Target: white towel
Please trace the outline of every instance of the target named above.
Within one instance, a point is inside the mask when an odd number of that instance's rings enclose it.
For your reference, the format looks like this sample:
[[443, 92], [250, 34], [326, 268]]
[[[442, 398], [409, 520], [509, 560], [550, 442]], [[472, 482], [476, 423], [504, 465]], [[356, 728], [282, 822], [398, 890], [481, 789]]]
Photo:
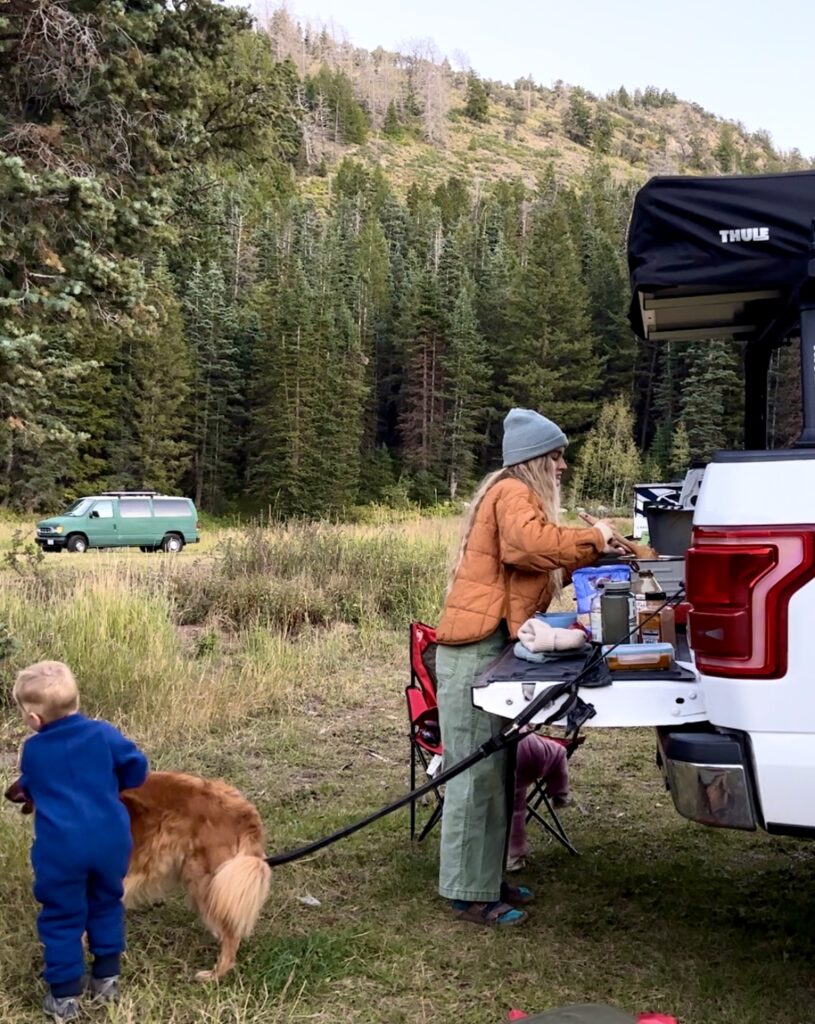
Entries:
[[522, 624], [518, 631], [518, 639], [527, 650], [534, 652], [556, 652], [580, 649], [586, 642], [586, 638], [582, 630], [557, 628], [550, 625], [543, 620], [532, 617]]

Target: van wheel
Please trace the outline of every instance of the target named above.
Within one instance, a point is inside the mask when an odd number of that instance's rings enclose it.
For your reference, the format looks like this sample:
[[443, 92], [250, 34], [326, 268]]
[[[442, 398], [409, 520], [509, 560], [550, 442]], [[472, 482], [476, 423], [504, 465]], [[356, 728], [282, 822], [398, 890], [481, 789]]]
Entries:
[[177, 553], [181, 551], [184, 545], [182, 538], [177, 534], [167, 534], [164, 538], [161, 544], [161, 548], [164, 552], [171, 553]]
[[85, 553], [88, 548], [88, 541], [82, 534], [75, 534], [68, 537], [66, 544], [66, 547], [69, 552], [76, 553]]

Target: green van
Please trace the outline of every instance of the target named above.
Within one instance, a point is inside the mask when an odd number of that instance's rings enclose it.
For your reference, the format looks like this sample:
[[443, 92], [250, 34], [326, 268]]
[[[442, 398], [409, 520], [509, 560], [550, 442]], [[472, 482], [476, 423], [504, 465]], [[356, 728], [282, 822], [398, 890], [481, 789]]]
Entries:
[[185, 544], [199, 542], [199, 524], [194, 503], [189, 498], [168, 496], [150, 491], [132, 492], [112, 491], [78, 499], [62, 515], [45, 519], [36, 524], [36, 542], [44, 552], [68, 551], [78, 553], [94, 548], [138, 546], [144, 552], [158, 551], [180, 552]]

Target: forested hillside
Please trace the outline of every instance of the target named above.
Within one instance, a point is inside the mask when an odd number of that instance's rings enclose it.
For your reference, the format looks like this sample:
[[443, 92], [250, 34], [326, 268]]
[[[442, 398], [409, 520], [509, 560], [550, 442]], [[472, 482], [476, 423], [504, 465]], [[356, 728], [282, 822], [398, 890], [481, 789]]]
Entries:
[[[511, 403], [540, 408], [585, 445], [577, 491], [612, 501], [622, 477], [665, 477], [739, 437], [741, 352], [723, 343], [655, 348], [638, 342], [628, 328], [624, 235], [634, 192], [650, 174], [773, 170], [809, 166], [799, 153], [778, 153], [766, 133], [749, 133], [650, 85], [597, 98], [574, 86], [484, 82], [472, 70], [455, 70], [425, 42], [402, 54], [362, 51], [295, 24], [283, 11], [254, 27], [244, 13], [204, 0], [5, 0], [0, 18], [0, 501], [20, 508], [50, 508], [79, 493], [112, 486], [183, 490], [209, 511], [274, 509], [280, 513], [332, 514], [366, 502], [434, 501], [461, 493], [496, 457], [502, 416]], [[795, 362], [784, 352], [774, 361], [771, 418], [773, 442], [784, 443], [795, 431]], [[610, 441], [618, 475], [608, 475]]]

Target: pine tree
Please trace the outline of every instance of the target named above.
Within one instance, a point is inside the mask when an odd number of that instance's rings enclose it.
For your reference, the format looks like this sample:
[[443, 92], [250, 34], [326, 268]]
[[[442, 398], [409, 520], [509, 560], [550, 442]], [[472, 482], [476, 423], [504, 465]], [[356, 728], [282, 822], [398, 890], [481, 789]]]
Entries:
[[624, 109], [631, 109], [633, 105], [630, 95], [623, 85], [621, 86], [617, 93], [617, 101]]
[[258, 504], [285, 514], [312, 512], [315, 498], [311, 493], [313, 477], [310, 461], [316, 448], [314, 432], [314, 394], [319, 358], [313, 346], [313, 294], [309, 287], [299, 254], [284, 253], [274, 275], [263, 282], [254, 299], [262, 337], [256, 348], [250, 409], [250, 434], [252, 453], [248, 483], [249, 493]]
[[619, 249], [604, 231], [596, 228], [588, 228], [585, 276], [593, 332], [597, 340], [597, 353], [601, 363], [603, 378], [610, 392], [617, 393], [632, 389], [634, 366], [636, 355], [636, 340], [627, 318], [630, 295], [627, 276]]
[[736, 170], [738, 166], [739, 152], [736, 145], [734, 127], [729, 124], [724, 124], [721, 128], [717, 145], [712, 154], [717, 161], [720, 170], [724, 173], [730, 173]]
[[466, 101], [464, 110], [467, 117], [478, 123], [486, 123], [489, 118], [489, 103], [487, 91], [484, 84], [475, 73], [471, 72], [468, 76]]
[[194, 494], [196, 505], [212, 508], [222, 502], [226, 491], [225, 481], [229, 478], [236, 439], [232, 427], [232, 416], [240, 395], [237, 337], [239, 332], [236, 310], [229, 303], [227, 288], [222, 270], [214, 262], [205, 267], [196, 262], [182, 298], [186, 331], [191, 344], [192, 368], [189, 394], [193, 452], [192, 470]]
[[445, 228], [449, 228], [468, 213], [470, 206], [470, 197], [466, 183], [460, 178], [453, 176], [444, 183], [438, 186], [434, 192], [433, 199], [441, 214], [442, 222]]
[[425, 480], [442, 486], [443, 476], [444, 396], [443, 351], [445, 328], [444, 315], [440, 305], [438, 287], [430, 268], [424, 269], [414, 268], [411, 272], [398, 326], [403, 374], [403, 381], [399, 398], [399, 426], [402, 455], [406, 466], [418, 477], [421, 473]]
[[581, 145], [587, 146], [591, 144], [592, 124], [592, 117], [591, 110], [586, 101], [584, 90], [577, 88], [571, 90], [568, 109], [563, 117], [563, 128], [568, 138]]
[[446, 385], [445, 390], [445, 428], [444, 447], [449, 493], [454, 499], [460, 487], [472, 481], [480, 434], [478, 428], [484, 419], [484, 406], [488, 383], [484, 341], [478, 330], [473, 301], [474, 283], [465, 270], [460, 277], [458, 291], [448, 323], [443, 361]]
[[691, 464], [691, 458], [690, 439], [684, 421], [680, 420], [673, 432], [668, 467], [671, 478], [675, 480], [683, 479]]
[[657, 476], [658, 480], [667, 480], [672, 474], [672, 449], [674, 441], [674, 430], [671, 423], [664, 420], [658, 424], [648, 453], [654, 466], [658, 468]]
[[770, 367], [769, 380], [768, 425], [768, 441], [770, 448], [790, 447], [800, 434], [802, 422], [801, 395], [801, 361], [799, 347], [794, 345], [781, 348], [774, 352]]
[[389, 326], [392, 308], [392, 291], [393, 281], [389, 256], [389, 242], [379, 219], [371, 214], [361, 226], [353, 254], [354, 302], [352, 306], [359, 346], [359, 358], [362, 364], [366, 385], [360, 446], [362, 459], [374, 454], [381, 441], [380, 411], [391, 346]]
[[383, 134], [390, 138], [399, 139], [404, 133], [404, 129], [399, 119], [395, 103], [392, 99], [388, 105], [383, 125]]
[[178, 489], [184, 476], [188, 473], [191, 453], [187, 420], [187, 400], [191, 375], [190, 355], [180, 305], [175, 295], [165, 258], [161, 258], [151, 277], [147, 298], [149, 318], [138, 333], [132, 357], [132, 394], [130, 404], [134, 437], [134, 444], [126, 464], [127, 468], [122, 484], [171, 492]]
[[654, 387], [654, 411], [658, 419], [663, 423], [670, 425], [674, 423], [676, 411], [678, 404], [678, 390], [679, 384], [675, 368], [675, 362], [672, 343], [668, 341], [659, 347], [658, 356], [658, 380]]
[[553, 204], [538, 211], [526, 241], [523, 264], [514, 281], [511, 299], [510, 337], [512, 344], [511, 368], [508, 373], [508, 390], [511, 403], [537, 409], [558, 422], [567, 433], [579, 434], [587, 429], [595, 415], [599, 370], [589, 312], [588, 294], [581, 278], [579, 258], [571, 234], [564, 200], [559, 198]]
[[723, 341], [708, 341], [691, 345], [688, 352], [689, 370], [682, 385], [682, 418], [686, 426], [691, 456], [695, 460], [708, 460], [717, 449], [727, 448], [739, 433], [740, 423], [734, 410], [741, 388], [735, 357], [731, 348]]
[[104, 422], [105, 403], [101, 405], [101, 417], [95, 416], [91, 400], [102, 397], [91, 382], [99, 364], [79, 356], [83, 346], [75, 344], [89, 320], [80, 315], [78, 323], [61, 324], [34, 335], [10, 331], [0, 337], [2, 352], [0, 363], [0, 409], [4, 414], [0, 424], [3, 470], [0, 497], [2, 503], [26, 510], [62, 503], [64, 494], [73, 495], [88, 475], [93, 476], [97, 466], [92, 463], [87, 475], [81, 447], [91, 439], [87, 428]]
[[610, 151], [614, 133], [614, 124], [610, 115], [607, 110], [603, 108], [599, 108], [592, 119], [591, 130], [591, 143], [597, 153], [602, 154], [608, 154]]

